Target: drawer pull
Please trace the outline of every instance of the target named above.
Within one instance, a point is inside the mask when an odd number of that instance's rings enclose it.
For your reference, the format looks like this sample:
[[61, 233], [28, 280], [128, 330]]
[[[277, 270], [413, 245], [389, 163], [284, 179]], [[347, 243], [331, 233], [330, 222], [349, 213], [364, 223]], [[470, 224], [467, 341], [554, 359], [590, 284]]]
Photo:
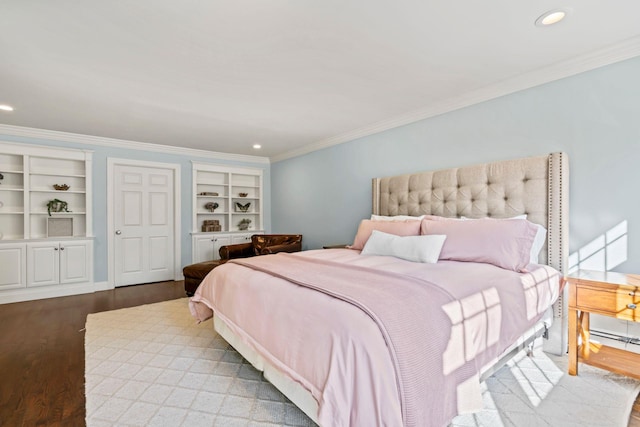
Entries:
[[629, 304], [628, 303], [627, 308], [632, 309], [636, 309], [637, 307], [637, 305], [635, 304]]

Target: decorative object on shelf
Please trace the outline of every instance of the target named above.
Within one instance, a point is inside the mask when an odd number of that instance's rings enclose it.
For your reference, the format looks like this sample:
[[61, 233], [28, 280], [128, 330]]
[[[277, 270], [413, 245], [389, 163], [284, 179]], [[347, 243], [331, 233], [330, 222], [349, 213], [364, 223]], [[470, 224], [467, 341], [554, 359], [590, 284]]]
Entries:
[[[4, 178], [4, 176], [1, 172], [0, 174], [0, 181], [2, 181]], [[1, 185], [1, 182], [0, 183]]]
[[244, 192], [240, 192], [242, 193], [239, 193], [239, 197], [243, 197], [243, 198], [248, 196], [248, 193]]
[[52, 212], [56, 213], [57, 212], [70, 212], [68, 209], [68, 203], [64, 201], [57, 199], [52, 199], [54, 200], [50, 200], [47, 204], [47, 212], [50, 217]]
[[249, 209], [251, 205], [251, 202], [249, 202], [245, 204], [244, 205], [238, 202], [236, 202], [235, 207], [236, 205], [236, 210], [240, 212], [248, 212]]
[[219, 222], [219, 220], [204, 220], [203, 223], [202, 228], [202, 232], [217, 232], [222, 231], [221, 226]]
[[252, 221], [253, 220], [249, 219], [243, 218], [238, 224], [239, 231], [240, 230], [247, 230], [249, 227]]
[[219, 196], [219, 193], [217, 192], [200, 192], [199, 195], [204, 196]]
[[219, 206], [220, 205], [216, 202], [209, 202], [205, 204], [204, 207], [211, 212], [214, 212]]
[[47, 218], [47, 237], [73, 237], [73, 218]]
[[69, 190], [70, 186], [66, 184], [53, 184], [54, 189], [58, 191], [65, 191]]

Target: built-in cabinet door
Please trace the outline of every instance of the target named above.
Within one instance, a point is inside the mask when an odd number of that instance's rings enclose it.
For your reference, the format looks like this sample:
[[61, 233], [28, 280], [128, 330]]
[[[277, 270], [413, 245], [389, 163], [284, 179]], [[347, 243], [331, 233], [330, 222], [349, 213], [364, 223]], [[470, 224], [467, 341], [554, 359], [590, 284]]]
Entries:
[[27, 287], [33, 287], [59, 284], [59, 242], [38, 242], [27, 244]]
[[194, 244], [193, 263], [198, 263], [208, 261], [214, 259], [214, 254], [213, 243], [214, 236], [201, 236], [194, 239]]
[[193, 263], [196, 263], [220, 259], [219, 250], [222, 246], [234, 244], [248, 243], [251, 242], [251, 236], [255, 234], [263, 234], [261, 231], [244, 234], [221, 234], [199, 235], [193, 237], [193, 254], [192, 252]]
[[59, 253], [60, 261], [60, 284], [84, 282], [90, 281], [90, 273], [89, 269], [90, 263], [90, 242], [84, 241], [68, 241], [66, 242], [60, 242], [60, 249]]
[[252, 234], [233, 234], [231, 238], [231, 244], [236, 244], [247, 243], [251, 242], [251, 238]]
[[223, 246], [232, 244], [231, 243], [231, 239], [229, 235], [222, 235], [218, 236], [214, 236], [214, 243], [213, 247], [214, 257], [215, 260], [220, 259], [219, 249]]
[[0, 290], [26, 287], [26, 245], [24, 244], [2, 244], [0, 247]]
[[30, 287], [87, 282], [91, 281], [91, 253], [92, 243], [88, 241], [52, 241], [50, 242], [40, 242], [28, 243], [26, 246], [27, 286]]
[[193, 258], [193, 263], [196, 263], [220, 259], [219, 250], [221, 246], [227, 245], [231, 244], [231, 237], [228, 235], [205, 235], [203, 236], [198, 236], [194, 237], [193, 252], [192, 256]]

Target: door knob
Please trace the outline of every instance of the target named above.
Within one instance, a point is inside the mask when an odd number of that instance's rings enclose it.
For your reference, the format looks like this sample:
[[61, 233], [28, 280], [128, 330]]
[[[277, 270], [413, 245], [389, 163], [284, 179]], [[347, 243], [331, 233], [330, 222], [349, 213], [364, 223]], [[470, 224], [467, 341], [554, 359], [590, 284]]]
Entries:
[[121, 235], [122, 234], [121, 230], [116, 230], [115, 233], [117, 235]]

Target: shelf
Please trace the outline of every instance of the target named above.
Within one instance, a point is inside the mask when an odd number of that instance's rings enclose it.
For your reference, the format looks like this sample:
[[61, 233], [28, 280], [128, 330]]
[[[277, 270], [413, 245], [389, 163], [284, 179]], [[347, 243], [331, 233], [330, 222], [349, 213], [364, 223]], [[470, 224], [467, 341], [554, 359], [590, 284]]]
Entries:
[[623, 375], [625, 375], [636, 379], [640, 379], [640, 360], [637, 354], [627, 351], [604, 345], [595, 345], [591, 342], [588, 355], [583, 354], [585, 349], [581, 345], [578, 350], [578, 360], [583, 363]]
[[32, 236], [29, 240], [31, 241], [35, 240], [48, 241], [72, 241], [77, 240], [94, 239], [91, 237], [87, 237], [83, 235], [66, 236], [62, 236], [49, 237], [45, 235], [41, 234], [37, 234]]
[[22, 215], [25, 213], [22, 211], [0, 211], [0, 215], [11, 215], [15, 214]]
[[226, 199], [229, 197], [225, 196], [220, 196], [202, 195], [196, 195], [197, 198], [213, 198]]
[[21, 170], [10, 170], [3, 168], [0, 164], [0, 173], [5, 174], [22, 174], [25, 173]]
[[[83, 211], [72, 211], [68, 212], [51, 212], [50, 216], [55, 216], [74, 215], [83, 215], [87, 214]], [[36, 211], [32, 211], [31, 214], [34, 215], [49, 215], [49, 213], [45, 211], [44, 212]]]
[[251, 185], [246, 185], [232, 184], [232, 187], [237, 188], [246, 188], [259, 189], [260, 187], [261, 186]]
[[1, 235], [3, 236], [0, 239], [0, 243], [8, 243], [11, 241], [23, 241], [23, 239], [22, 234], [18, 235], [2, 235], [1, 231], [0, 234]]
[[84, 178], [87, 176], [84, 174], [69, 174], [61, 173], [53, 171], [39, 171], [37, 172], [30, 172], [30, 175], [35, 176], [33, 175], [40, 176], [52, 176], [59, 177], [78, 178]]
[[259, 213], [257, 212], [232, 212], [233, 215], [259, 215]]
[[32, 189], [29, 191], [34, 192], [46, 193], [67, 194], [84, 194], [87, 192], [84, 190], [68, 190], [64, 191], [51, 189], [52, 190], [46, 189]]
[[197, 183], [198, 186], [203, 185], [212, 186], [229, 187], [229, 184], [224, 184], [212, 182], [204, 181], [199, 181], [201, 182], [197, 182]]
[[13, 186], [4, 185], [0, 185], [0, 191], [24, 191], [24, 189], [23, 187]]
[[259, 198], [255, 197], [244, 197], [234, 196], [231, 198], [235, 201], [236, 200], [250, 200], [254, 201], [256, 200], [260, 200]]
[[226, 215], [230, 212], [223, 212], [225, 211], [217, 212], [199, 211], [196, 213], [199, 215]]

